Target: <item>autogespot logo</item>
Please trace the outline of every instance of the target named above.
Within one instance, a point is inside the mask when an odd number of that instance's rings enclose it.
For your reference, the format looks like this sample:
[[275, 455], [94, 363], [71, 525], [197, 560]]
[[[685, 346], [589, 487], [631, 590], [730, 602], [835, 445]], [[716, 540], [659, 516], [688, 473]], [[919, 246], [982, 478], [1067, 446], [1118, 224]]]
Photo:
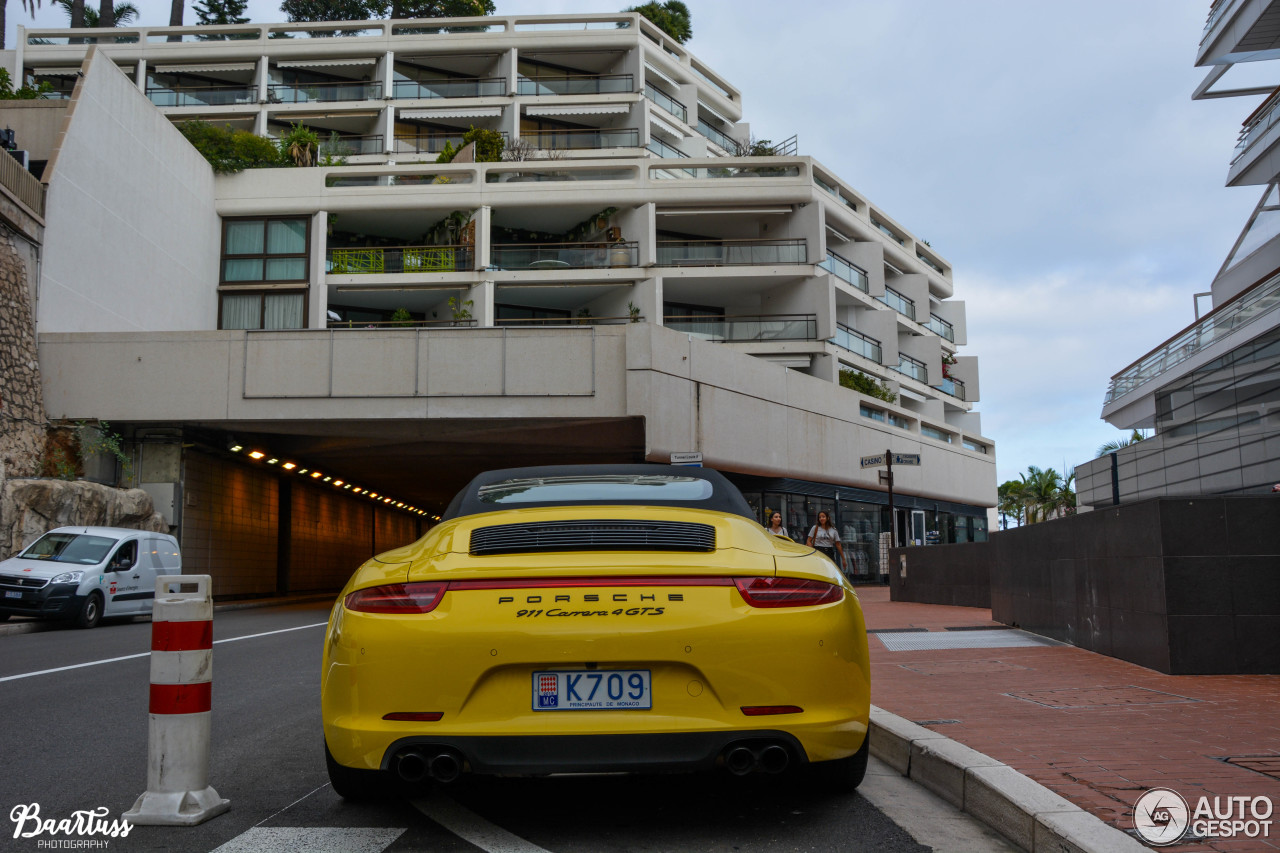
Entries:
[[1190, 811], [1185, 800], [1175, 791], [1165, 788], [1154, 788], [1143, 794], [1137, 801], [1134, 808], [1134, 824], [1137, 832], [1143, 840], [1157, 847], [1175, 843], [1180, 840], [1187, 831], [1190, 821]]

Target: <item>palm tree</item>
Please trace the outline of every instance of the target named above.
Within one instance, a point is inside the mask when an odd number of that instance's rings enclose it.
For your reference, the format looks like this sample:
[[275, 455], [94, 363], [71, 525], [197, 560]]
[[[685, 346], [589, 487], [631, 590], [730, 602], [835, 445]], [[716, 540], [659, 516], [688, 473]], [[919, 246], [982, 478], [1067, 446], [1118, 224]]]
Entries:
[[[72, 21], [70, 26], [75, 27], [74, 19], [76, 12], [75, 6], [79, 5], [79, 13], [82, 17], [80, 26], [94, 28], [101, 26], [121, 27], [138, 19], [139, 9], [131, 2], [114, 3], [109, 0], [103, 0], [99, 9], [86, 8], [83, 0], [54, 0], [54, 4], [64, 10]], [[102, 18], [104, 10], [110, 13], [110, 18]], [[102, 24], [102, 20], [111, 20], [111, 24]]]
[[1108, 442], [1100, 446], [1095, 457], [1098, 458], [1144, 440], [1145, 436], [1141, 430], [1135, 428], [1129, 438], [1116, 439]]
[[[7, 0], [0, 0], [0, 51], [6, 47], [4, 42], [7, 22], [6, 8], [7, 4]], [[40, 4], [40, 0], [22, 0], [22, 6], [23, 10], [28, 12], [34, 17], [35, 12]]]

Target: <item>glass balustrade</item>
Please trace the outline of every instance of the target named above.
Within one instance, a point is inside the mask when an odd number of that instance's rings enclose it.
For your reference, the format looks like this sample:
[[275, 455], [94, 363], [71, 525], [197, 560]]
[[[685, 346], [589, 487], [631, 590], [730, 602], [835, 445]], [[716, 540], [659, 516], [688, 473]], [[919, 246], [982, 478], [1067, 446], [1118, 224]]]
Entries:
[[843, 280], [853, 285], [858, 289], [865, 293], [869, 291], [869, 280], [866, 272], [838, 254], [832, 251], [828, 251], [826, 260], [820, 263], [820, 267], [827, 270]]
[[737, 142], [723, 132], [709, 124], [704, 120], [700, 119], [697, 123], [697, 131], [728, 153], [733, 154], [737, 152], [738, 148]]
[[898, 292], [892, 288], [886, 286], [884, 295], [875, 297], [901, 314], [914, 321], [916, 317], [914, 301]]
[[463, 271], [472, 269], [473, 248], [469, 246], [449, 245], [443, 246], [389, 247], [355, 247], [329, 249], [327, 259], [326, 273], [334, 275], [394, 274]]
[[704, 240], [658, 241], [656, 246], [657, 264], [661, 266], [697, 266], [795, 264], [807, 263], [807, 245], [803, 239], [787, 239], [783, 240]]
[[955, 342], [954, 328], [951, 323], [931, 313], [928, 322], [925, 324], [927, 328], [950, 342]]
[[497, 244], [491, 247], [491, 268], [502, 270], [542, 270], [629, 267], [638, 266], [638, 242], [620, 242], [611, 244], [605, 243]]
[[928, 374], [926, 365], [922, 362], [904, 354], [899, 353], [899, 362], [897, 366], [890, 366], [896, 371], [928, 385]]
[[246, 85], [217, 85], [213, 86], [149, 87], [146, 93], [153, 104], [158, 107], [213, 106], [223, 106], [239, 104], [256, 104], [258, 100], [258, 90], [256, 86]]
[[560, 129], [523, 132], [520, 139], [528, 139], [533, 146], [540, 150], [568, 150], [639, 147], [639, 130], [634, 128], [616, 128], [612, 129]]
[[660, 107], [683, 122], [687, 122], [688, 115], [687, 108], [679, 101], [658, 89], [650, 83], [646, 83], [645, 90], [646, 97]]
[[879, 364], [882, 360], [882, 348], [879, 341], [842, 324], [838, 324], [836, 332], [831, 341], [842, 348], [871, 360]]
[[816, 316], [811, 314], [793, 315], [748, 315], [734, 316], [712, 315], [676, 315], [664, 317], [664, 326], [703, 340], [718, 342], [740, 342], [816, 340]]
[[312, 103], [346, 101], [378, 100], [382, 98], [382, 86], [380, 82], [351, 82], [339, 83], [273, 84], [269, 86], [268, 100], [273, 103]]
[[628, 73], [614, 75], [575, 75], [541, 76], [535, 78], [521, 77], [517, 83], [518, 94], [524, 96], [587, 95], [603, 94], [630, 93], [634, 91], [634, 77]]
[[393, 82], [392, 97], [396, 99], [419, 99], [506, 96], [506, 78], [448, 78], [435, 80], [397, 80]]

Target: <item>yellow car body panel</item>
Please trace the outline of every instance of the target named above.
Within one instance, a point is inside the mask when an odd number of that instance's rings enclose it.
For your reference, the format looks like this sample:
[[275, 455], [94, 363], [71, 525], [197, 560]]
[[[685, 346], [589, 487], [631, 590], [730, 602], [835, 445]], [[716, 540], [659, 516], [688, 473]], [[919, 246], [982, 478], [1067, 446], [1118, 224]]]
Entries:
[[[323, 648], [322, 710], [325, 739], [333, 760], [347, 769], [388, 770], [394, 748], [410, 739], [462, 742], [465, 738], [657, 735], [683, 733], [783, 732], [796, 740], [810, 763], [846, 758], [862, 748], [868, 727], [870, 674], [864, 621], [855, 592], [831, 562], [809, 548], [771, 536], [749, 519], [718, 512], [676, 507], [625, 505], [509, 509], [445, 521], [416, 543], [369, 560], [354, 574], [333, 608]], [[715, 527], [716, 547], [710, 551], [590, 551], [473, 555], [468, 550], [472, 530], [495, 525], [587, 520], [693, 521]], [[534, 672], [644, 670], [650, 672], [652, 708], [641, 710], [533, 710]], [[480, 588], [448, 589], [430, 613], [370, 613], [348, 609], [343, 599], [355, 591], [391, 584], [437, 582], [481, 582]], [[799, 607], [752, 607], [729, 578], [777, 576], [819, 581], [842, 587], [843, 596], [831, 603]], [[747, 717], [743, 707], [798, 706], [799, 712]], [[440, 713], [437, 721], [386, 720], [385, 715]], [[629, 579], [626, 586], [599, 585], [601, 579]]]

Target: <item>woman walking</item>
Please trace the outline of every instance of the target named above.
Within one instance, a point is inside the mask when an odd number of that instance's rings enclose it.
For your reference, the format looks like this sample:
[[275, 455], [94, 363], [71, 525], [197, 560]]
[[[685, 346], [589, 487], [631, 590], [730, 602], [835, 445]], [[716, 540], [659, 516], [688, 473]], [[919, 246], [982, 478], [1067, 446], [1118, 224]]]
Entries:
[[775, 535], [789, 538], [789, 533], [782, 523], [782, 514], [778, 511], [773, 511], [770, 516], [769, 522], [766, 526], [767, 532]]
[[831, 560], [843, 571], [843, 547], [838, 531], [831, 522], [829, 513], [825, 511], [819, 511], [817, 524], [812, 527], [808, 535], [806, 544], [825, 554]]

